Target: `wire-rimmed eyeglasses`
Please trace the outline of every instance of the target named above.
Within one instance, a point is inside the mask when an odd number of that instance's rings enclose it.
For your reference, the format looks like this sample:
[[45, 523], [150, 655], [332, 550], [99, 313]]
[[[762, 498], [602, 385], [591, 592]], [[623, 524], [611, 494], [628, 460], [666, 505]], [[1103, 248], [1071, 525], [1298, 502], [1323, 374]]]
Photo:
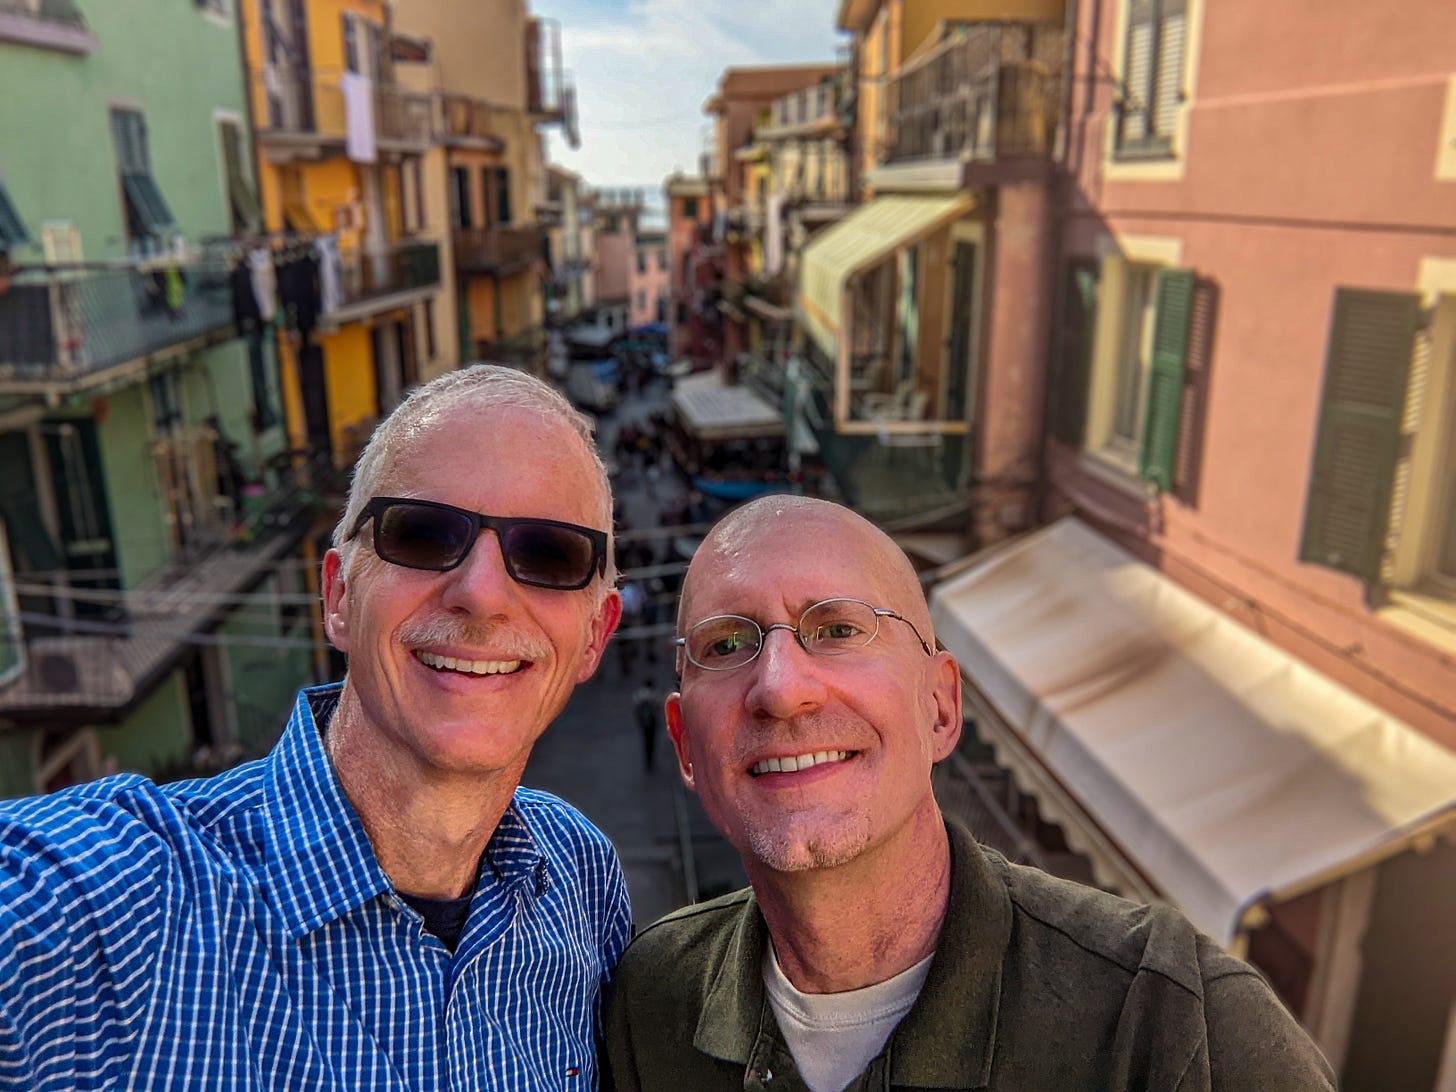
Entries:
[[692, 625], [684, 636], [674, 639], [691, 663], [704, 670], [725, 671], [744, 666], [759, 656], [768, 633], [781, 628], [792, 631], [801, 646], [812, 655], [840, 655], [866, 646], [877, 636], [880, 618], [894, 618], [908, 625], [927, 655], [934, 656], [934, 651], [911, 621], [891, 610], [877, 607], [856, 598], [837, 597], [815, 603], [804, 610], [796, 624], [778, 623], [764, 627], [749, 617], [731, 614], [711, 616]]

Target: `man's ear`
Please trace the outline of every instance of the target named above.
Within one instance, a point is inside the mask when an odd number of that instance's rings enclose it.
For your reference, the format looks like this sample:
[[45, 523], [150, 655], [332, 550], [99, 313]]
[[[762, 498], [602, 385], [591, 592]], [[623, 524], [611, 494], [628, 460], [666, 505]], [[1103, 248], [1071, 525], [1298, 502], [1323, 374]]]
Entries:
[[349, 603], [345, 585], [342, 559], [338, 550], [331, 548], [324, 554], [321, 577], [323, 604], [323, 620], [325, 633], [331, 644], [342, 653], [348, 653], [348, 637]]
[[581, 683], [589, 679], [599, 665], [608, 640], [617, 628], [622, 614], [621, 596], [616, 590], [612, 589], [597, 609], [590, 623], [590, 640], [584, 651], [575, 682]]
[[931, 728], [931, 738], [933, 761], [938, 763], [953, 751], [961, 735], [963, 725], [962, 708], [961, 675], [957, 661], [948, 652], [939, 652], [931, 671], [934, 717]]
[[682, 709], [682, 697], [680, 692], [673, 691], [665, 700], [665, 719], [668, 734], [678, 759], [680, 775], [685, 785], [691, 790], [695, 790], [693, 766]]

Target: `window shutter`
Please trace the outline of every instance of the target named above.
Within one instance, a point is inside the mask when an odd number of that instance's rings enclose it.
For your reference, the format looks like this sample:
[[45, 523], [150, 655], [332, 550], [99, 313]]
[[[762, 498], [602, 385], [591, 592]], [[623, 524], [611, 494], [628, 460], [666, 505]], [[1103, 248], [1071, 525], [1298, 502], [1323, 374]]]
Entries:
[[1187, 23], [1184, 0], [1162, 0], [1159, 15], [1155, 77], [1156, 85], [1151, 98], [1149, 123], [1151, 135], [1171, 141], [1175, 131], [1178, 108], [1182, 100], [1184, 59]]
[[1394, 471], [1399, 452], [1401, 421], [1415, 338], [1420, 322], [1420, 298], [1413, 294], [1339, 288], [1336, 292], [1317, 437], [1299, 559], [1348, 573], [1372, 584], [1378, 579], [1391, 502]]
[[220, 126], [224, 170], [233, 213], [239, 230], [246, 231], [259, 224], [261, 212], [255, 195], [243, 168], [243, 156], [240, 125], [224, 121]]
[[1138, 144], [1148, 137], [1152, 103], [1157, 31], [1157, 11], [1153, 0], [1130, 0], [1129, 6], [1123, 84], [1123, 101], [1120, 120], [1119, 144]]
[[0, 251], [23, 244], [30, 241], [24, 225], [7, 194], [3, 185], [0, 183]]
[[1171, 490], [1182, 399], [1182, 390], [1194, 285], [1192, 270], [1166, 269], [1158, 272], [1155, 285], [1155, 310], [1152, 350], [1139, 467], [1140, 476], [1163, 491]]
[[1064, 292], [1059, 358], [1055, 381], [1054, 406], [1052, 425], [1054, 436], [1066, 443], [1077, 446], [1083, 443], [1093, 340], [1096, 323], [1100, 267], [1091, 259], [1072, 259]]

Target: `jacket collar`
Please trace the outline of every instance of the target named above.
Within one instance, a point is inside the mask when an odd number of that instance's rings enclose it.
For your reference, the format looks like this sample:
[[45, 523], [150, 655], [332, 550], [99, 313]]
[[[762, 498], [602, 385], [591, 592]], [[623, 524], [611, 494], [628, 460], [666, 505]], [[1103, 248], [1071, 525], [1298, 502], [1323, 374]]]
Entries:
[[[1010, 938], [1012, 916], [1009, 896], [992, 871], [994, 867], [966, 829], [953, 820], [946, 821], [952, 859], [948, 909], [926, 979], [917, 1001], [895, 1030], [887, 1046], [892, 1084], [943, 1088], [982, 1087], [990, 1082], [1003, 962]], [[693, 1041], [697, 1050], [745, 1066], [753, 1055], [761, 1026], [771, 1026], [771, 1014], [766, 1014], [761, 967], [769, 932], [754, 897], [749, 892], [706, 997]]]

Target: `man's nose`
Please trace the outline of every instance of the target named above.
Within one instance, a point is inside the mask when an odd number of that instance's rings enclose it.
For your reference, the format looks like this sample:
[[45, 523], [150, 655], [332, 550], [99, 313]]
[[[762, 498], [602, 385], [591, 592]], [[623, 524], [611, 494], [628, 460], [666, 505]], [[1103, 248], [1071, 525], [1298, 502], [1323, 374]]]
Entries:
[[457, 568], [442, 575], [447, 578], [443, 593], [444, 605], [478, 612], [483, 604], [495, 605], [504, 597], [513, 594], [515, 582], [507, 572], [499, 539], [493, 530], [485, 529], [479, 532], [476, 540], [466, 557]]
[[823, 706], [826, 692], [817, 658], [808, 653], [799, 642], [797, 633], [788, 626], [775, 626], [764, 631], [762, 648], [757, 658], [742, 669], [753, 673], [746, 700], [750, 712], [778, 719], [784, 719]]

